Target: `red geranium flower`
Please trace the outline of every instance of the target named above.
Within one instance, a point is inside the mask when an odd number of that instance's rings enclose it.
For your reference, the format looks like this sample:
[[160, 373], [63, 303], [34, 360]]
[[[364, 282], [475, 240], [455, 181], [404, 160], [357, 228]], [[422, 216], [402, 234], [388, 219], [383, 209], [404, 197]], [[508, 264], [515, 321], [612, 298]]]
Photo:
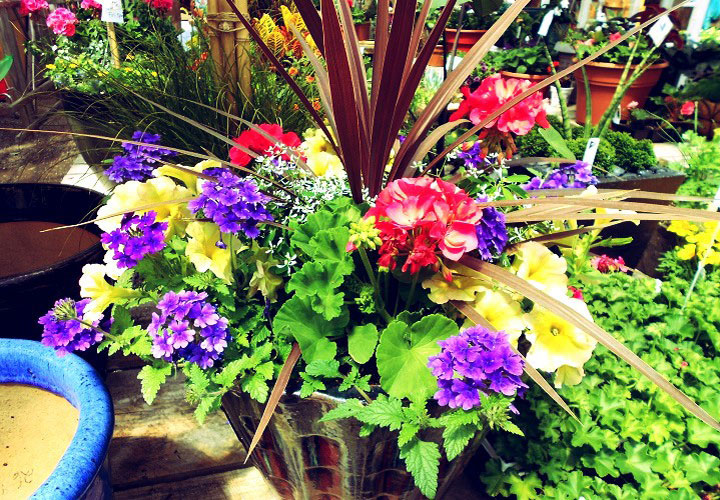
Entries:
[[[241, 133], [239, 137], [233, 139], [237, 144], [258, 154], [264, 154], [270, 152], [275, 153], [279, 153], [284, 160], [289, 160], [289, 156], [285, 153], [283, 153], [281, 148], [261, 134], [253, 129], [249, 129]], [[300, 138], [293, 132], [283, 133], [283, 129], [280, 125], [272, 124], [262, 124], [258, 127], [271, 136], [276, 138], [285, 146], [289, 148], [296, 148], [300, 146], [301, 142]], [[252, 160], [251, 156], [241, 149], [237, 147], [232, 147], [229, 152], [230, 159], [232, 163], [242, 166], [247, 165]]]

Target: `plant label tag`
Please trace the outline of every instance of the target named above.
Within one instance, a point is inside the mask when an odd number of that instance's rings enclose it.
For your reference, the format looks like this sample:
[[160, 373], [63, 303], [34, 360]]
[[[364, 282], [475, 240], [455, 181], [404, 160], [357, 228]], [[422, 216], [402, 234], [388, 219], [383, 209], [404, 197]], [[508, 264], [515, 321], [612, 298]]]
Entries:
[[549, 10], [543, 18], [540, 26], [537, 33], [538, 35], [543, 37], [547, 36], [555, 14], [555, 10]]
[[600, 138], [589, 138], [584, 154], [583, 158], [583, 162], [588, 164], [588, 166], [592, 167], [599, 146]]
[[668, 16], [664, 16], [657, 21], [648, 32], [648, 34], [652, 40], [655, 46], [661, 45], [672, 29], [673, 25], [672, 21], [670, 20]]
[[100, 0], [102, 7], [101, 21], [106, 22], [117, 23], [122, 24], [124, 21], [122, 0]]
[[616, 125], [619, 125], [621, 120], [620, 108], [618, 107], [616, 110], [615, 114], [614, 114], [612, 119], [612, 123]]

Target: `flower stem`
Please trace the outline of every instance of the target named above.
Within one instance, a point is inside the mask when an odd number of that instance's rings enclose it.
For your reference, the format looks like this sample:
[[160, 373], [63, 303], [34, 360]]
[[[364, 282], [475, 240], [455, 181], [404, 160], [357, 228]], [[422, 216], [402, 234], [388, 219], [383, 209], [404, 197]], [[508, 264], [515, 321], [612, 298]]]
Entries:
[[371, 404], [373, 401], [364, 390], [363, 390], [356, 385], [354, 387], [363, 398], [369, 404]]
[[360, 256], [367, 274], [373, 287], [375, 298], [379, 312], [385, 321], [389, 324], [392, 320], [392, 318], [385, 309], [385, 305], [380, 293], [378, 282], [369, 260], [366, 252], [363, 247], [358, 247], [358, 252]]
[[407, 310], [411, 304], [414, 298], [415, 291], [417, 284], [419, 276], [419, 273], [416, 273], [413, 277], [410, 290], [406, 302], [405, 309]]

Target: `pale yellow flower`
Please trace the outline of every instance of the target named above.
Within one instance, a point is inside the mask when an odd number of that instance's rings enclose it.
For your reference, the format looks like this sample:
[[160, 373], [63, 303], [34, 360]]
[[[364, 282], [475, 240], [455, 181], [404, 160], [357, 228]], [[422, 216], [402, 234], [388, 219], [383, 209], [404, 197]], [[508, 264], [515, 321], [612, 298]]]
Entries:
[[444, 304], [451, 300], [456, 300], [469, 302], [474, 300], [477, 292], [487, 287], [487, 283], [479, 279], [472, 277], [453, 274], [451, 283], [446, 280], [442, 272], [438, 272], [430, 278], [422, 282], [422, 287], [430, 290], [428, 297], [430, 300], [438, 304]]
[[344, 168], [339, 158], [327, 137], [320, 129], [308, 129], [304, 135], [305, 139], [301, 146], [306, 158], [306, 163], [316, 176], [322, 177], [326, 176], [333, 177], [337, 177], [344, 174]]
[[256, 268], [249, 282], [248, 297], [251, 297], [259, 291], [268, 300], [275, 301], [277, 297], [277, 289], [283, 284], [283, 279], [272, 272], [271, 268], [281, 263], [278, 260], [274, 259], [267, 249], [259, 247], [257, 243], [253, 242], [253, 255], [249, 261], [250, 265], [255, 264]]
[[[549, 372], [553, 372], [564, 366], [581, 369], [591, 356], [598, 341], [579, 329], [569, 322], [557, 316], [548, 310], [536, 305], [532, 311], [524, 316], [529, 330], [525, 335], [532, 345], [526, 356], [528, 363], [537, 369]], [[581, 300], [557, 294], [555, 298], [590, 320], [592, 319], [586, 304]], [[560, 378], [562, 380], [575, 380], [566, 368]]]
[[[493, 290], [488, 288], [484, 288], [477, 293], [475, 300], [472, 307], [481, 315], [497, 330], [503, 331], [507, 334], [509, 342], [513, 345], [517, 347], [517, 342], [523, 331], [526, 327], [523, 317], [523, 312], [519, 302], [515, 300], [508, 294], [500, 290]], [[463, 327], [473, 326], [468, 321]]]
[[527, 281], [534, 286], [549, 293], [558, 293], [565, 294], [568, 284], [568, 279], [566, 275], [567, 263], [564, 258], [556, 255], [543, 245], [537, 242], [530, 241], [519, 245], [516, 250], [515, 257], [511, 270], [519, 277]]
[[[98, 217], [102, 217], [112, 214], [131, 211], [141, 214], [151, 210], [157, 213], [157, 221], [167, 221], [169, 225], [167, 233], [168, 237], [175, 234], [183, 235], [187, 222], [183, 220], [192, 215], [187, 208], [187, 199], [192, 197], [192, 192], [186, 188], [178, 185], [169, 177], [161, 176], [143, 182], [135, 181], [129, 181], [115, 187], [112, 195], [106, 204], [98, 210]], [[97, 221], [96, 224], [105, 232], [110, 232], [120, 226], [122, 214]], [[166, 203], [185, 199], [179, 203]], [[165, 203], [160, 205], [151, 206], [155, 203]], [[137, 209], [144, 206], [150, 206], [149, 208]]]
[[213, 223], [196, 221], [191, 223], [186, 227], [186, 232], [189, 237], [185, 252], [186, 256], [200, 273], [210, 270], [218, 277], [228, 283], [232, 281], [231, 262], [232, 256], [230, 246], [235, 252], [244, 249], [235, 237], [230, 245], [229, 237], [225, 236], [223, 242], [227, 248], [221, 248], [217, 246], [222, 236], [217, 225]]
[[579, 384], [584, 376], [584, 369], [581, 367], [579, 368], [567, 365], [563, 365], [557, 369], [554, 381], [555, 388], [560, 388], [564, 385], [571, 386]]
[[[164, 165], [153, 170], [153, 175], [157, 177], [162, 176], [170, 177], [181, 181], [184, 185], [190, 191], [193, 196], [199, 195], [202, 190], [202, 184], [205, 180], [193, 174], [169, 165]], [[206, 169], [213, 168], [222, 168], [223, 166], [218, 160], [204, 160], [191, 167], [183, 166], [185, 168], [197, 172], [201, 172]]]
[[90, 298], [91, 302], [86, 306], [86, 310], [92, 312], [103, 312], [109, 305], [129, 299], [140, 295], [140, 291], [111, 285], [106, 278], [106, 270], [104, 265], [98, 264], [86, 264], [82, 270], [83, 273], [79, 281], [80, 287], [80, 296], [84, 298]]

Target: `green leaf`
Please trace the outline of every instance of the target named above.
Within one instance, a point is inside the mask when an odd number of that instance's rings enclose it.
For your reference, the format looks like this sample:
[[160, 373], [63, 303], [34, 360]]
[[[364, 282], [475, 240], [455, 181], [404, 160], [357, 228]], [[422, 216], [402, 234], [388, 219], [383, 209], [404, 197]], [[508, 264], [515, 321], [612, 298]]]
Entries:
[[247, 392], [250, 396], [252, 398], [261, 403], [266, 401], [269, 394], [269, 388], [265, 378], [259, 374], [255, 374], [251, 376], [243, 378], [240, 384], [243, 391]]
[[211, 396], [202, 398], [199, 402], [194, 412], [194, 414], [198, 422], [202, 425], [204, 422], [208, 414], [214, 412], [220, 408], [221, 401], [221, 397], [217, 395], [213, 395]]
[[319, 231], [309, 242], [309, 255], [313, 260], [336, 266], [338, 272], [343, 275], [348, 275], [353, 271], [354, 267], [352, 259], [346, 249], [350, 236], [349, 229], [345, 227], [338, 227]]
[[440, 348], [437, 342], [458, 333], [458, 327], [453, 321], [439, 314], [432, 314], [409, 326], [400, 321], [394, 321], [383, 331], [377, 350], [377, 366], [381, 379], [381, 385], [388, 394], [400, 399], [407, 397], [412, 400], [421, 401], [426, 399], [437, 391], [437, 382], [427, 366], [429, 357], [438, 353]]
[[411, 474], [416, 485], [422, 494], [431, 499], [435, 496], [437, 489], [437, 484], [440, 455], [439, 446], [435, 443], [414, 439], [400, 449], [400, 457], [405, 460], [407, 469]]
[[391, 430], [396, 430], [400, 429], [405, 419], [402, 403], [399, 399], [392, 398], [388, 398], [381, 393], [373, 402], [363, 407], [356, 416], [357, 419], [363, 422], [383, 427], [387, 427]]
[[0, 61], [0, 80], [4, 79], [8, 74], [13, 62], [13, 58], [9, 55], [5, 55]]
[[318, 422], [325, 422], [338, 419], [353, 417], [364, 408], [363, 403], [357, 399], [351, 398], [342, 403], [335, 408], [327, 412]]
[[194, 363], [188, 363], [185, 367], [185, 373], [188, 377], [189, 384], [193, 387], [194, 391], [198, 394], [204, 393], [210, 384], [210, 381], [205, 371], [196, 364]]
[[537, 490], [542, 488], [542, 483], [536, 473], [532, 473], [521, 477], [516, 474], [510, 475], [507, 480], [510, 486], [510, 492], [516, 496], [518, 500], [536, 500], [539, 496]]
[[687, 422], [688, 440], [691, 443], [696, 444], [702, 448], [707, 447], [709, 443], [713, 443], [720, 447], [720, 432], [714, 429], [707, 424], [697, 419], [691, 419]]
[[619, 476], [619, 472], [615, 466], [614, 460], [614, 456], [604, 452], [601, 452], [593, 454], [587, 454], [582, 457], [582, 462], [585, 467], [594, 468], [598, 476], [603, 477], [608, 476], [617, 477]]
[[506, 431], [520, 436], [524, 436], [523, 432], [518, 426], [508, 419], [499, 423], [500, 428]]
[[464, 426], [446, 428], [443, 433], [444, 442], [443, 443], [448, 461], [450, 461], [457, 457], [463, 451], [470, 441], [477, 434], [477, 428], [470, 425], [462, 425]]
[[616, 462], [619, 469], [622, 473], [629, 473], [633, 475], [638, 482], [642, 482], [648, 475], [652, 474], [651, 470], [652, 458], [649, 453], [649, 449], [647, 444], [639, 444], [631, 445], [627, 442], [624, 444], [625, 454], [620, 456]]
[[340, 362], [334, 359], [330, 360], [316, 360], [308, 364], [305, 371], [312, 376], [320, 376], [328, 378], [342, 377], [342, 375], [339, 371]]
[[308, 397], [315, 392], [325, 390], [326, 386], [322, 380], [317, 378], [313, 377], [305, 372], [301, 372], [300, 375], [303, 381], [300, 391], [300, 397], [304, 398]]
[[329, 360], [335, 357], [337, 350], [336, 344], [328, 340], [327, 336], [338, 336], [342, 334], [350, 318], [346, 308], [341, 316], [330, 321], [325, 319], [314, 311], [307, 298], [294, 296], [281, 307], [273, 321], [273, 328], [276, 333], [284, 333], [293, 337], [299, 343], [303, 358], [308, 364], [317, 359]]
[[377, 328], [373, 323], [354, 327], [348, 338], [348, 351], [353, 360], [358, 363], [363, 364], [370, 360], [375, 351], [375, 348], [378, 341], [379, 334]]
[[287, 292], [295, 291], [297, 296], [310, 299], [310, 303], [314, 311], [321, 314], [328, 320], [338, 317], [342, 312], [342, 308], [344, 296], [342, 292], [336, 294], [336, 290], [343, 282], [343, 276], [340, 271], [342, 267], [320, 262], [308, 262], [297, 272], [293, 274], [286, 287]]
[[547, 142], [561, 157], [575, 160], [576, 158], [575, 154], [569, 148], [566, 141], [558, 131], [551, 126], [548, 128], [537, 127], [537, 130], [540, 134]]
[[398, 444], [401, 448], [409, 442], [416, 436], [419, 431], [419, 426], [418, 424], [406, 422], [402, 426], [399, 432], [398, 437]]
[[348, 224], [350, 220], [345, 214], [338, 212], [333, 213], [327, 210], [320, 210], [308, 216], [306, 222], [296, 227], [290, 240], [292, 245], [300, 249], [307, 255], [311, 255], [313, 249], [310, 241], [319, 231], [340, 227]]
[[120, 336], [127, 329], [133, 326], [133, 320], [127, 308], [119, 305], [114, 305], [112, 311], [113, 322], [111, 326], [110, 333], [114, 336]]
[[137, 378], [141, 380], [141, 389], [142, 395], [147, 404], [152, 404], [162, 384], [165, 383], [166, 379], [172, 372], [173, 365], [163, 362], [159, 362], [154, 365], [145, 365], [140, 371]]
[[686, 473], [687, 479], [692, 483], [703, 482], [709, 485], [714, 485], [720, 482], [720, 459], [705, 452], [700, 452], [687, 455], [682, 460], [682, 468]]
[[245, 365], [248, 363], [243, 359], [238, 359], [227, 363], [221, 372], [217, 373], [213, 376], [213, 381], [225, 388], [231, 387], [234, 383], [236, 378], [245, 370]]

